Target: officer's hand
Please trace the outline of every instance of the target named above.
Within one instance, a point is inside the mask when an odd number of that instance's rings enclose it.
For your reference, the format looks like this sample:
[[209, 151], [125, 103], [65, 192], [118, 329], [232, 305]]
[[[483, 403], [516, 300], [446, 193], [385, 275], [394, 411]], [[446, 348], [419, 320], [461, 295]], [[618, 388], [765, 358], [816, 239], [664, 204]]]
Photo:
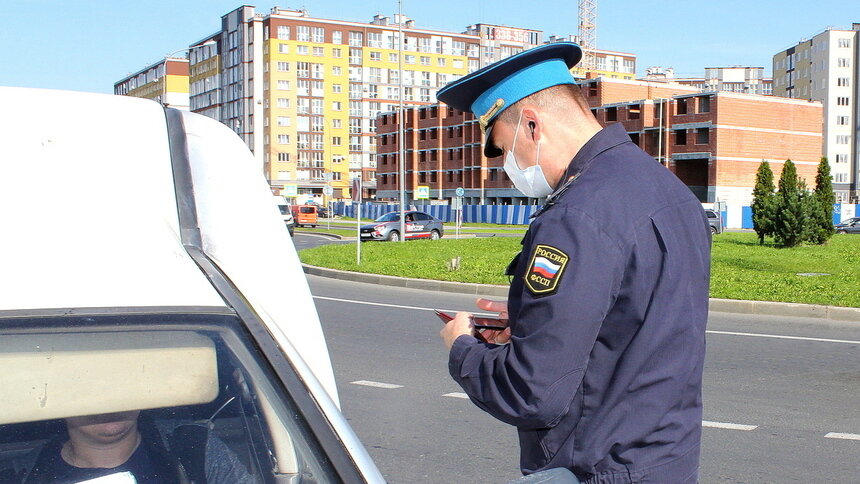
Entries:
[[[507, 301], [499, 301], [482, 298], [478, 298], [476, 302], [477, 307], [483, 310], [499, 313], [498, 319], [507, 320], [508, 318]], [[510, 341], [511, 333], [510, 327], [502, 331], [484, 330], [482, 333], [487, 342], [495, 344], [505, 344]]]
[[449, 321], [440, 332], [440, 335], [446, 347], [450, 350], [455, 340], [462, 335], [472, 335], [472, 324], [470, 320], [472, 314], [465, 312], [458, 312], [453, 320]]

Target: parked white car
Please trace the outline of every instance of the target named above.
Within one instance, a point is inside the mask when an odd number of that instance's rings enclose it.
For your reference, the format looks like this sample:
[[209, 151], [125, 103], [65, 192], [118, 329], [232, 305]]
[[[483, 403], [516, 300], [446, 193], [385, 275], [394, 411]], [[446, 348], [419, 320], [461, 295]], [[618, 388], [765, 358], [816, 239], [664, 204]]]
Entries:
[[[7, 115], [0, 117], [0, 417], [0, 482], [12, 482], [45, 469], [41, 459], [52, 452], [77, 468], [63, 453], [71, 441], [65, 427], [83, 416], [102, 423], [131, 415], [144, 445], [158, 446], [151, 432], [160, 432], [167, 455], [179, 461], [165, 482], [185, 482], [199, 464], [209, 473], [229, 468], [232, 482], [383, 482], [383, 478], [341, 414], [330, 359], [315, 307], [287, 228], [259, 167], [242, 141], [225, 126], [209, 118], [129, 97], [19, 88], [0, 88], [0, 103]], [[205, 437], [205, 461], [194, 462], [178, 448], [190, 446], [176, 435], [179, 429], [198, 429]], [[120, 480], [131, 471], [119, 468], [99, 470]]]

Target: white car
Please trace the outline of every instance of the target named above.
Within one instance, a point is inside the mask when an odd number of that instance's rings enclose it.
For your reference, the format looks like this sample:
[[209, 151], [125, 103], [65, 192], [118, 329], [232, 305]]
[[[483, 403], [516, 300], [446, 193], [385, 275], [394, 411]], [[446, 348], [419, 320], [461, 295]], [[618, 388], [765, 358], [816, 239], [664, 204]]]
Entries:
[[[0, 87], [0, 103], [7, 115], [0, 117], [0, 420], [0, 482], [15, 482], [36, 475], [47, 482], [61, 465], [107, 482], [134, 482], [133, 462], [139, 452], [147, 453], [151, 466], [170, 471], [161, 482], [186, 482], [204, 470], [209, 483], [383, 482], [382, 476], [342, 416], [328, 352], [315, 307], [291, 239], [257, 163], [241, 140], [224, 125], [205, 117], [131, 97]], [[82, 419], [97, 426], [122, 422], [124, 432], [136, 432], [139, 444], [122, 466], [93, 470], [75, 445]]]

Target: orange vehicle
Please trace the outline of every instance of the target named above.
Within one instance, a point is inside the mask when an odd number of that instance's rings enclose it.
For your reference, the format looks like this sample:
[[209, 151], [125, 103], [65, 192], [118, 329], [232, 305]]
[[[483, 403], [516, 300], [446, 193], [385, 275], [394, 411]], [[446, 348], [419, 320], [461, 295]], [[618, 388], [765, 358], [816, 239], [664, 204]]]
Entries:
[[300, 227], [308, 225], [312, 227], [316, 227], [318, 220], [318, 213], [317, 206], [305, 204], [307, 205], [293, 205], [292, 210], [296, 225]]

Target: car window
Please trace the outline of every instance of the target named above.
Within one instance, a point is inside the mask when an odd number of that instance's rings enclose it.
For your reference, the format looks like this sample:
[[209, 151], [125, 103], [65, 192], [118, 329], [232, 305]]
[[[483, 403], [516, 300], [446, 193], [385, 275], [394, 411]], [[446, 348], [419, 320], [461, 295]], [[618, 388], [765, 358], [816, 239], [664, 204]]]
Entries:
[[399, 214], [395, 212], [391, 212], [381, 216], [374, 221], [379, 222], [390, 222], [399, 221]]
[[[0, 319], [0, 382], [5, 396], [0, 401], [0, 482], [20, 482], [23, 477], [36, 472], [47, 483], [62, 472], [76, 482], [79, 471], [82, 480], [109, 475], [119, 469], [83, 469], [68, 465], [63, 453], [85, 431], [101, 432], [118, 425], [140, 434], [140, 446], [126, 463], [136, 472], [186, 473], [205, 472], [209, 483], [337, 482], [337, 477], [312, 432], [236, 317], [160, 316], [136, 317], [131, 325], [126, 317], [81, 318], [70, 325], [67, 320]], [[148, 466], [135, 467], [137, 452], [146, 453]], [[193, 451], [195, 441], [205, 452]]]
[[311, 213], [315, 213], [316, 211], [315, 207], [300, 207], [300, 213], [310, 214]]
[[416, 213], [415, 216], [416, 220], [425, 221], [429, 220], [432, 218], [430, 216], [424, 213]]
[[717, 214], [714, 211], [706, 210], [706, 216], [709, 218], [717, 218]]

